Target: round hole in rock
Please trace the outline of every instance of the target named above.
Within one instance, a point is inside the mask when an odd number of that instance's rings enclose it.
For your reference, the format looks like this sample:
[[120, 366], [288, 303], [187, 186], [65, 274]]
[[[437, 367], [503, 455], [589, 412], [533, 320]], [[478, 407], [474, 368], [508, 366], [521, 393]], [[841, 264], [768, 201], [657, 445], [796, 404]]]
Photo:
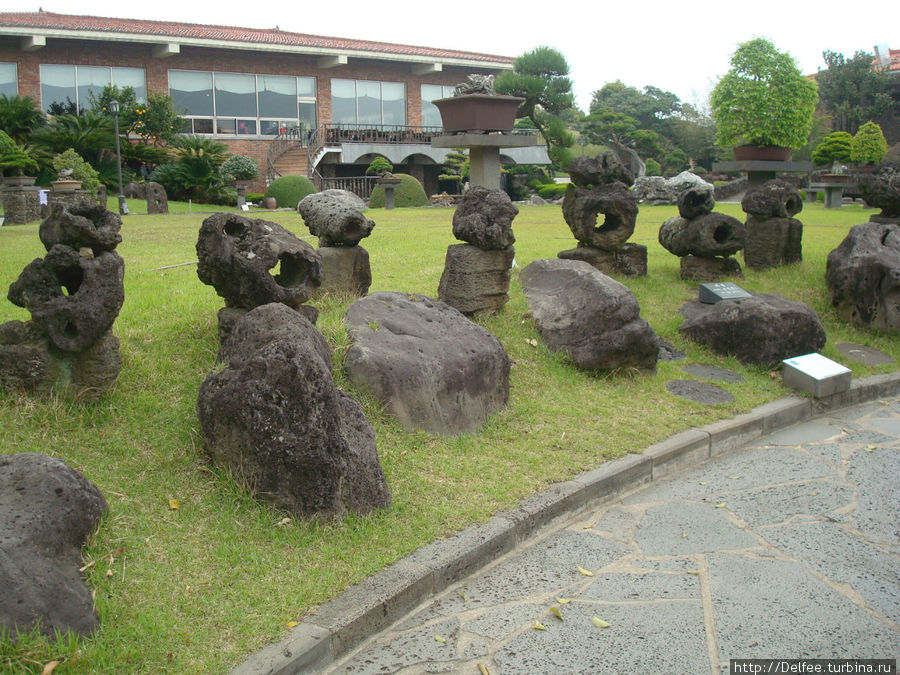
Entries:
[[725, 225], [720, 225], [714, 229], [713, 237], [714, 241], [718, 243], [722, 243], [726, 241], [730, 238], [731, 234], [731, 228]]
[[281, 255], [276, 264], [270, 271], [275, 280], [280, 286], [288, 288], [293, 287], [300, 286], [306, 283], [309, 273], [309, 266], [308, 262], [301, 258], [296, 258], [289, 255]]
[[241, 237], [247, 230], [246, 226], [242, 223], [238, 221], [234, 221], [228, 220], [223, 229], [225, 234], [234, 237]]
[[84, 279], [84, 271], [79, 265], [74, 265], [57, 271], [57, 279], [60, 285], [60, 289], [63, 294], [71, 296], [78, 291]]
[[71, 322], [67, 321], [64, 327], [62, 332], [63, 336], [69, 339], [73, 339], [78, 338], [79, 332], [76, 326]]

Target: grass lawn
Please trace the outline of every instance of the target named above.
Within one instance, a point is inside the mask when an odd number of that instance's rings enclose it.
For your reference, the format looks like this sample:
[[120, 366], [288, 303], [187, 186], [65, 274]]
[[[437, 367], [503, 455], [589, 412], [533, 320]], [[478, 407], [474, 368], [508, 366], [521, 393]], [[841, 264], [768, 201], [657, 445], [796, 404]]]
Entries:
[[[649, 248], [649, 276], [620, 279], [638, 296], [643, 316], [660, 335], [688, 353], [685, 362], [660, 362], [656, 374], [582, 372], [540, 343], [514, 270], [509, 303], [499, 315], [474, 319], [500, 338], [513, 362], [509, 407], [490, 418], [479, 433], [445, 439], [402, 429], [376, 401], [351, 387], [340, 368], [348, 341], [341, 319], [349, 301], [337, 298], [315, 302], [321, 311], [319, 326], [332, 346], [337, 383], [359, 399], [376, 430], [378, 450], [394, 500], [390, 509], [337, 522], [297, 521], [251, 500], [231, 479], [205, 461], [195, 409], [199, 384], [213, 368], [217, 346], [216, 313], [224, 302], [195, 275], [195, 246], [203, 214], [126, 215], [118, 250], [126, 262], [126, 301], [113, 330], [121, 341], [123, 368], [115, 387], [95, 405], [85, 405], [54, 397], [38, 400], [12, 393], [0, 393], [0, 453], [42, 452], [61, 458], [86, 475], [105, 495], [110, 509], [84, 552], [87, 579], [101, 619], [101, 631], [91, 640], [49, 642], [31, 634], [18, 640], [0, 639], [0, 672], [40, 672], [45, 662], [61, 660], [57, 673], [137, 672], [203, 673], [224, 672], [270, 641], [277, 640], [324, 601], [426, 543], [486, 519], [538, 490], [626, 453], [635, 452], [678, 431], [737, 414], [790, 393], [767, 370], [747, 367], [688, 343], [677, 333], [679, 306], [696, 295], [696, 284], [679, 280], [679, 261], [656, 242], [659, 227], [677, 208], [642, 206], [633, 240]], [[900, 339], [846, 325], [828, 307], [824, 276], [826, 256], [855, 224], [866, 222], [871, 211], [855, 205], [827, 211], [820, 205], [804, 205], [803, 263], [762, 273], [747, 270], [741, 286], [754, 291], [778, 293], [813, 306], [824, 322], [829, 340], [822, 353], [840, 361], [835, 342], [854, 341], [883, 350], [900, 362]], [[370, 210], [377, 227], [363, 243], [372, 256], [373, 290], [395, 290], [436, 296], [447, 244], [453, 243], [450, 208]], [[557, 206], [522, 206], [514, 224], [518, 267], [576, 245]], [[687, 363], [715, 364], [742, 373], [744, 382], [723, 385], [737, 401], [708, 408], [667, 394], [666, 380], [693, 378], [681, 369]], [[0, 228], [0, 285], [12, 283], [26, 264], [44, 253], [35, 224]], [[251, 212], [274, 221], [315, 244], [296, 212]], [[27, 312], [2, 299], [0, 321], [29, 318]], [[848, 363], [855, 377], [893, 370]], [[744, 219], [738, 204], [719, 204], [716, 209]]]

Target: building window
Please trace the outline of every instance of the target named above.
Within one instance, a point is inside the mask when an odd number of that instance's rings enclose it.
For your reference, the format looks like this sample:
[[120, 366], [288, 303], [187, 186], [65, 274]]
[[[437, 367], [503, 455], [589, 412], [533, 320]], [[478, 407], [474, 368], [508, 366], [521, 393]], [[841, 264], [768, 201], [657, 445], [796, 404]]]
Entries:
[[0, 95], [6, 95], [10, 97], [14, 97], [18, 94], [17, 81], [17, 65], [14, 63], [0, 63]]
[[391, 125], [402, 126], [406, 124], [406, 89], [404, 83], [355, 80], [331, 79], [332, 99], [332, 122], [340, 124], [370, 125], [374, 126]]
[[141, 68], [41, 64], [40, 70], [42, 108], [47, 112], [53, 114], [67, 113], [72, 114], [80, 114], [91, 108], [91, 96], [97, 97], [107, 85], [114, 85], [120, 88], [133, 87], [137, 100], [142, 101], [146, 100], [145, 71]]
[[169, 70], [169, 92], [175, 106], [187, 119], [184, 132], [225, 135], [274, 135], [300, 127], [307, 133], [316, 128], [315, 78], [305, 77]]
[[454, 86], [446, 85], [442, 85], [422, 84], [421, 89], [422, 111], [422, 125], [426, 127], [442, 127], [442, 120], [439, 111], [432, 101], [443, 98], [447, 98], [453, 95], [454, 90]]

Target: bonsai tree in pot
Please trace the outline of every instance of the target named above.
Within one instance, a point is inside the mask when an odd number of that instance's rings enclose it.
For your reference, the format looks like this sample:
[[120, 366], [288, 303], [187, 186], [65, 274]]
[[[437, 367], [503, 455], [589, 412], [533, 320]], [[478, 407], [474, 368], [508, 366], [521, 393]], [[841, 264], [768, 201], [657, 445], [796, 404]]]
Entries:
[[[33, 159], [4, 131], [0, 129], [0, 173], [4, 176], [23, 177], [27, 175], [26, 172], [30, 172], [37, 173], [39, 169], [37, 162]], [[7, 180], [7, 185], [12, 182]], [[34, 179], [31, 179], [32, 184]]]
[[765, 38], [757, 38], [740, 45], [731, 57], [731, 69], [717, 84], [712, 93], [710, 101], [712, 115], [717, 127], [717, 143], [721, 146], [781, 147], [788, 149], [778, 159], [789, 159], [791, 148], [800, 149], [806, 144], [812, 125], [815, 105], [818, 99], [817, 84], [802, 74], [789, 54], [780, 52]]
[[98, 172], [71, 148], [62, 153], [55, 155], [52, 161], [53, 168], [62, 176], [62, 172], [68, 170], [73, 181], [80, 182], [81, 188], [90, 192], [91, 196], [96, 197], [101, 184]]

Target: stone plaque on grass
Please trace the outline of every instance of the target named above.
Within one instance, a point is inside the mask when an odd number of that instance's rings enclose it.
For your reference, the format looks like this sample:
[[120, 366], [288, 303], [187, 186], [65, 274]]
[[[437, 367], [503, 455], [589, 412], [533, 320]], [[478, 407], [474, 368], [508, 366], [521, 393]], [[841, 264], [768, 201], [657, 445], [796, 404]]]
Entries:
[[715, 304], [723, 300], [746, 298], [751, 297], [750, 293], [730, 282], [721, 282], [717, 283], [707, 283], [699, 285], [699, 301], [706, 304]]

